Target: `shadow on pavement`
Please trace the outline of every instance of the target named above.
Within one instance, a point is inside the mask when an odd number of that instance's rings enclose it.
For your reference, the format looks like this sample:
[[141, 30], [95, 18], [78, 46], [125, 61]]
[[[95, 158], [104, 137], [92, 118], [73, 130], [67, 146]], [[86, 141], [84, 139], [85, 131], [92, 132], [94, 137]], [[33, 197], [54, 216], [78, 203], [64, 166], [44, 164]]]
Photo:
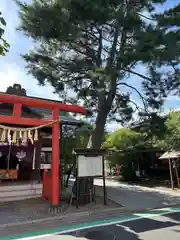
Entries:
[[180, 225], [180, 212], [174, 212], [176, 213], [172, 213], [166, 214], [166, 218], [167, 217], [173, 221], [175, 221], [179, 222]]
[[140, 233], [149, 231], [161, 229], [176, 226], [180, 225], [179, 224], [174, 222], [168, 221], [164, 222], [152, 219], [149, 219], [146, 218], [142, 219], [125, 223], [124, 222], [123, 226], [127, 227], [132, 230], [136, 232], [136, 233]]
[[138, 236], [137, 234], [130, 232], [127, 231], [122, 228], [121, 229], [119, 234], [110, 233], [105, 231], [92, 231], [87, 233], [84, 237], [90, 240], [112, 240], [116, 239], [116, 240], [120, 239], [135, 240], [141, 240]]
[[[98, 227], [90, 228], [92, 229], [81, 230], [74, 232], [70, 233], [70, 235], [75, 236], [78, 238], [83, 237], [89, 240], [140, 240], [144, 240], [138, 236], [142, 233], [146, 232], [150, 232], [154, 230], [162, 230], [166, 228], [179, 226], [180, 221], [180, 213], [172, 213], [164, 216], [159, 216], [157, 217], [161, 220], [157, 219], [145, 218], [127, 222], [111, 225]], [[179, 231], [180, 233], [180, 230], [176, 230]]]
[[114, 225], [111, 226], [99, 227], [91, 229], [80, 231], [70, 234], [77, 237], [77, 239], [83, 237], [86, 239], [91, 240], [127, 240], [141, 240], [136, 233], [130, 232], [126, 230], [122, 227], [118, 227], [118, 228]]

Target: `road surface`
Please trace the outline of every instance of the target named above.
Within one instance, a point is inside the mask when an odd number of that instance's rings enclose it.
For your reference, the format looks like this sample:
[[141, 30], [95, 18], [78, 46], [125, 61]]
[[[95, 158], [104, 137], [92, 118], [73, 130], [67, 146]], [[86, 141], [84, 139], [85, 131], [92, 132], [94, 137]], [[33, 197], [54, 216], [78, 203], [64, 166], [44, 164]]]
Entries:
[[[180, 204], [180, 192], [178, 191], [172, 191], [167, 189], [143, 187], [144, 186], [133, 185], [110, 180], [106, 180], [107, 191], [108, 197], [112, 200], [122, 205], [127, 209], [133, 211], [142, 211], [149, 208], [153, 209], [155, 208], [166, 207], [174, 205]], [[95, 179], [95, 185], [98, 186], [102, 186], [103, 184], [102, 179]]]
[[[52, 232], [48, 234], [39, 234], [38, 236], [35, 234], [30, 236], [25, 238], [20, 238], [26, 240], [88, 240], [148, 240], [157, 239], [170, 240], [168, 239], [179, 240], [180, 238], [180, 208], [167, 208], [165, 209], [153, 210], [143, 214], [135, 214], [128, 217], [123, 216], [115, 219], [107, 219], [103, 221], [88, 223], [83, 225], [81, 224], [74, 227], [72, 226], [69, 228], [55, 233]], [[15, 237], [11, 238], [5, 237], [7, 238], [1, 238], [1, 240], [16, 239], [21, 239]]]

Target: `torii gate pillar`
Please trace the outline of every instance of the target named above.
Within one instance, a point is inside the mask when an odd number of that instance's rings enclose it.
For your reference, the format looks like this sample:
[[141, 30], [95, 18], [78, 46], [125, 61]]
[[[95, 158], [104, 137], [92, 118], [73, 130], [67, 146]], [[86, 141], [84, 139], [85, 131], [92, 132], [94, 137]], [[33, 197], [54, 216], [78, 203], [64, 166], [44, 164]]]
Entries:
[[[52, 127], [52, 167], [51, 165], [52, 172], [51, 193], [52, 193], [51, 198], [52, 196], [52, 205], [55, 206], [59, 205], [59, 198], [60, 190], [59, 177], [60, 159], [60, 147], [59, 142], [60, 130], [59, 123], [58, 121], [54, 123]], [[52, 113], [52, 116], [53, 120], [59, 120], [59, 113], [58, 109], [54, 109]]]

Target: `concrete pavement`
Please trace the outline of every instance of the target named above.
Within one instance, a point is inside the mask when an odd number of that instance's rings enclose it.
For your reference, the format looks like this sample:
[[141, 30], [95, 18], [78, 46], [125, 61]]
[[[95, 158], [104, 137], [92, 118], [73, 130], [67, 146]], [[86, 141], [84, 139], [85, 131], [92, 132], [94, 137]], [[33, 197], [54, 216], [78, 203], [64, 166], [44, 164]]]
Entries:
[[146, 216], [142, 219], [131, 220], [123, 222], [116, 223], [112, 225], [99, 227], [95, 227], [93, 228], [71, 233], [72, 237], [73, 236], [79, 237], [74, 239], [80, 240], [82, 236], [86, 239], [99, 240], [122, 240], [120, 239], [127, 240], [145, 240], [160, 239], [167, 240], [171, 239], [176, 240], [180, 239], [180, 213], [173, 213], [162, 216], [160, 215], [158, 216]]
[[[100, 221], [84, 223], [85, 224], [74, 225], [63, 227], [65, 228], [60, 227], [59, 230], [52, 230], [45, 234], [41, 233], [32, 233], [26, 236], [25, 238], [22, 236], [1, 237], [2, 240], [18, 239], [31, 240], [81, 240], [122, 240], [148, 240], [157, 239], [170, 240], [168, 239], [179, 240], [180, 238], [180, 208], [168, 208], [164, 209], [160, 209], [151, 211], [144, 213], [138, 213], [128, 216], [123, 216], [112, 219], [113, 218], [108, 218]], [[43, 231], [43, 229], [40, 230]]]
[[[147, 209], [151, 209], [176, 205], [180, 204], [180, 191], [170, 191], [166, 189], [152, 188], [126, 184], [111, 180], [106, 180], [107, 192], [109, 198], [114, 201], [124, 206], [124, 208], [129, 210], [130, 211], [143, 211]], [[100, 189], [103, 185], [102, 179], [95, 179], [95, 185]], [[96, 191], [100, 194], [100, 190]]]

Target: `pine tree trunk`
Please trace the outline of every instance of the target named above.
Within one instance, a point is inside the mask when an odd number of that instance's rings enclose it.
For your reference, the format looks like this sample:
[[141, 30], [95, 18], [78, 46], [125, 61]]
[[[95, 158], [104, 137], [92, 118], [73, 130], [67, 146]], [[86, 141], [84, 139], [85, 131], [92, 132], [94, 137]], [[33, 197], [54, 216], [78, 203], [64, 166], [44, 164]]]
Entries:
[[[112, 106], [112, 103], [114, 99], [116, 90], [116, 85], [113, 85], [111, 90], [107, 99], [105, 97], [104, 92], [100, 98], [99, 106], [99, 110], [97, 116], [95, 124], [96, 126], [94, 132], [93, 130], [92, 139], [92, 148], [96, 149], [100, 149], [103, 141], [104, 135], [104, 131], [107, 118]], [[91, 191], [93, 194], [94, 185], [94, 178], [90, 177], [86, 177], [82, 179], [81, 186], [84, 186], [85, 192], [86, 197], [84, 199], [83, 195], [81, 199], [81, 197], [78, 199], [82, 202], [79, 204], [87, 204], [91, 197], [90, 194]], [[94, 199], [94, 195], [92, 197], [92, 199]]]
[[101, 145], [103, 141], [104, 135], [104, 131], [107, 118], [112, 106], [112, 103], [114, 99], [115, 93], [115, 88], [114, 91], [110, 91], [109, 94], [108, 98], [102, 97], [102, 98], [99, 104], [99, 109], [96, 120], [95, 124], [96, 126], [94, 131], [92, 135], [92, 147], [97, 149], [101, 148]]
[[[107, 116], [109, 112], [107, 112], [107, 108], [103, 107], [101, 111], [98, 113], [96, 121], [96, 127], [93, 133], [92, 138], [92, 148], [96, 149], [100, 149], [103, 140], [104, 134], [104, 130], [106, 122]], [[85, 177], [82, 179], [81, 177], [80, 183], [79, 185], [83, 194], [79, 194], [79, 204], [82, 205], [86, 204], [90, 202], [91, 198], [95, 200], [95, 197], [93, 193], [94, 187], [94, 178], [90, 177]]]
[[92, 147], [96, 149], [102, 148], [101, 147], [101, 145], [103, 141], [104, 133], [105, 126], [107, 117], [107, 113], [103, 111], [100, 111], [98, 114], [97, 118], [96, 119], [96, 126], [94, 131], [92, 135]]

